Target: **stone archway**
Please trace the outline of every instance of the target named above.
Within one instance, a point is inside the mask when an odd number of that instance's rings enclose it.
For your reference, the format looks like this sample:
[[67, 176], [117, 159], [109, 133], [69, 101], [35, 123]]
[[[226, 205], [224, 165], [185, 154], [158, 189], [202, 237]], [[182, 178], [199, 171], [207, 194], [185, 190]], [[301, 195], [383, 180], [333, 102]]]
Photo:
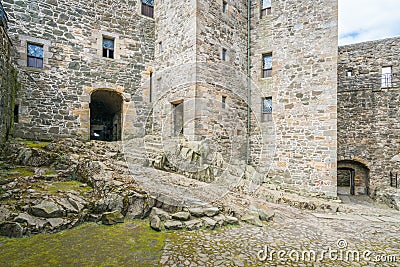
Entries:
[[117, 141], [121, 140], [122, 132], [122, 117], [123, 99], [121, 95], [113, 91], [103, 90], [97, 90], [91, 93], [90, 100], [90, 139], [92, 140], [113, 141]]
[[369, 195], [369, 186], [370, 180], [369, 175], [370, 171], [368, 167], [364, 164], [360, 162], [352, 160], [343, 160], [338, 162], [338, 175], [337, 179], [338, 193], [340, 195]]

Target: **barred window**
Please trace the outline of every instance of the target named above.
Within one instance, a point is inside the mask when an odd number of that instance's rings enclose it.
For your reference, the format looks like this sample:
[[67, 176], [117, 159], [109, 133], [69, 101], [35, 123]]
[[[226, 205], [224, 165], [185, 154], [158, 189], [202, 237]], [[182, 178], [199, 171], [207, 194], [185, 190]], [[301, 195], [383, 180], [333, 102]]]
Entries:
[[43, 69], [43, 60], [44, 54], [43, 45], [28, 43], [27, 46], [27, 66], [30, 67]]
[[222, 12], [225, 13], [227, 12], [227, 1], [224, 0], [222, 4]]
[[105, 57], [113, 59], [114, 57], [114, 41], [113, 39], [103, 38], [103, 57]]
[[392, 87], [392, 66], [385, 66], [387, 67], [382, 67], [382, 82], [381, 87], [383, 88], [387, 88]]
[[227, 61], [227, 49], [223, 48], [222, 47], [222, 52], [221, 57], [222, 61]]
[[271, 0], [261, 0], [261, 13], [260, 17], [262, 18], [267, 15], [271, 14]]
[[272, 54], [270, 53], [271, 54], [266, 54], [262, 56], [262, 78], [272, 77]]
[[141, 9], [142, 15], [153, 18], [154, 16], [154, 0], [142, 0], [142, 7]]
[[264, 122], [268, 121], [272, 121], [272, 97], [265, 97], [263, 98], [262, 99], [262, 121]]

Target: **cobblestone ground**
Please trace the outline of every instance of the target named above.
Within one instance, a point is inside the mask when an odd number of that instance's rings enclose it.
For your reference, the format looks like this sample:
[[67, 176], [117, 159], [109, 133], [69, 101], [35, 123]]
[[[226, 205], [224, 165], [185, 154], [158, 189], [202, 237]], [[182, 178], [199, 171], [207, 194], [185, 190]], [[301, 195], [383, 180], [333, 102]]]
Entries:
[[349, 213], [320, 214], [307, 211], [301, 211], [293, 208], [271, 204], [276, 211], [274, 222], [266, 223], [263, 228], [245, 225], [214, 231], [203, 230], [190, 232], [186, 231], [180, 231], [172, 238], [167, 239], [160, 262], [160, 266], [400, 266], [400, 213], [389, 209], [381, 209], [361, 204], [349, 203], [353, 211]]

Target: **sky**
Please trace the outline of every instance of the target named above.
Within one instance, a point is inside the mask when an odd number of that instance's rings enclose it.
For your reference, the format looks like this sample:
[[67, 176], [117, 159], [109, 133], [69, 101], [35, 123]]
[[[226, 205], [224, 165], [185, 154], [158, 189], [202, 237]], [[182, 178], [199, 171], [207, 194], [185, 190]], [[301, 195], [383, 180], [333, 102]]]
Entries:
[[339, 45], [343, 45], [392, 37], [396, 36], [400, 36], [400, 0], [338, 0], [339, 4]]

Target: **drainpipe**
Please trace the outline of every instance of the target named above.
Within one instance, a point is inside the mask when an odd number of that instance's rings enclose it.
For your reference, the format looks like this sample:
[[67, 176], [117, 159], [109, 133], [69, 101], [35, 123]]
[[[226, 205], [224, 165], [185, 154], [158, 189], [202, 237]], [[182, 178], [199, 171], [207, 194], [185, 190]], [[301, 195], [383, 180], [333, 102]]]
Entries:
[[248, 19], [247, 28], [247, 126], [246, 147], [246, 164], [249, 164], [250, 160], [250, 140], [251, 118], [251, 83], [250, 62], [251, 56], [250, 52], [251, 30], [251, 0], [247, 0], [247, 21]]

